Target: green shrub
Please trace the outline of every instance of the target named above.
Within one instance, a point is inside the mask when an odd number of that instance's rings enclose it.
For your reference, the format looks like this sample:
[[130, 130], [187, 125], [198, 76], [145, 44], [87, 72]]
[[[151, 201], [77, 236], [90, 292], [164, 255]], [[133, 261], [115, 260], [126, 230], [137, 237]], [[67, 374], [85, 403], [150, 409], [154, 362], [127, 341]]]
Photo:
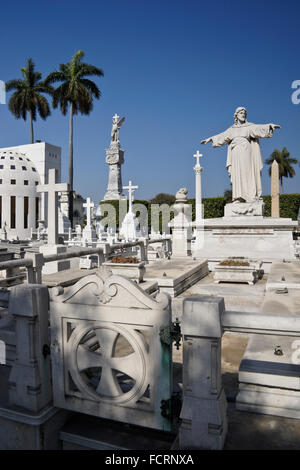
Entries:
[[[280, 218], [290, 218], [293, 220], [297, 220], [298, 216], [298, 213], [300, 205], [300, 193], [295, 193], [293, 194], [284, 194], [280, 195], [279, 203], [280, 207]], [[267, 195], [262, 197], [265, 203], [265, 217], [271, 217], [271, 196]]]
[[[293, 220], [297, 220], [300, 203], [300, 194], [296, 193], [297, 194], [286, 194], [280, 195], [280, 217], [285, 218], [290, 218]], [[216, 197], [212, 198], [203, 198], [204, 212], [204, 219], [213, 218], [219, 218], [224, 216], [224, 206], [226, 205], [227, 201], [225, 197]], [[116, 223], [118, 228], [121, 223], [119, 211], [119, 201], [114, 200], [112, 201], [101, 201], [99, 205], [107, 204], [111, 204], [114, 208], [116, 212]], [[145, 206], [148, 211], [148, 227], [151, 228], [151, 202], [144, 200], [135, 200], [132, 204], [141, 204]], [[271, 217], [271, 196], [265, 195], [263, 198], [265, 205], [265, 217]], [[187, 203], [192, 205], [192, 219], [195, 220], [195, 198], [187, 199]], [[120, 202], [122, 209], [123, 217], [128, 209], [128, 201], [124, 200]], [[160, 212], [159, 219], [159, 227], [160, 231], [164, 231], [166, 227], [162, 228], [162, 215]], [[113, 218], [109, 218], [105, 221], [107, 225], [112, 225], [114, 221]], [[171, 212], [171, 219], [175, 215]], [[137, 212], [136, 216], [139, 216], [139, 212]], [[108, 213], [104, 213], [104, 218]]]

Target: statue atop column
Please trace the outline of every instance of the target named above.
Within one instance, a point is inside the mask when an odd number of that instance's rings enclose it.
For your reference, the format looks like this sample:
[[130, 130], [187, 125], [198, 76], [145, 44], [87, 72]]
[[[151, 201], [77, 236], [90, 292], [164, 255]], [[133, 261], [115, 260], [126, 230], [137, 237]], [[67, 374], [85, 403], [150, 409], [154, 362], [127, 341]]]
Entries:
[[[269, 138], [273, 136], [274, 129], [281, 127], [275, 124], [254, 124], [247, 121], [247, 112], [245, 107], [238, 107], [234, 114], [234, 124], [229, 128], [221, 133], [201, 141], [202, 145], [212, 141], [212, 147], [219, 147], [224, 145], [228, 145], [227, 160], [226, 165], [232, 184], [232, 197], [233, 203], [231, 209], [234, 215], [251, 215], [262, 215], [254, 212], [257, 205], [263, 205], [262, 201], [261, 172], [263, 166], [259, 142], [259, 138]], [[247, 203], [247, 206], [243, 203]]]
[[122, 187], [121, 166], [124, 162], [124, 150], [121, 149], [119, 138], [119, 131], [121, 127], [125, 120], [125, 116], [119, 120], [119, 116], [115, 114], [112, 119], [111, 141], [108, 149], [106, 149], [106, 162], [109, 166], [109, 177], [107, 191], [103, 199], [104, 200], [117, 200], [125, 198], [125, 197], [122, 191]]
[[116, 113], [113, 117], [113, 121], [111, 135], [111, 144], [115, 143], [119, 143], [119, 130], [125, 120], [125, 117], [122, 118], [118, 121], [119, 116]]

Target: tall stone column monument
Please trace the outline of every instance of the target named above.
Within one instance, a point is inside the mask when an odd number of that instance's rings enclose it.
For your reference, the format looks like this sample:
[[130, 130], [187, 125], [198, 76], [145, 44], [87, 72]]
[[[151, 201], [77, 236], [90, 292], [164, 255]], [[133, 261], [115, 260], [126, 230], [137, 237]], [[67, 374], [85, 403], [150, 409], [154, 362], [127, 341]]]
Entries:
[[119, 120], [119, 117], [116, 113], [113, 117], [113, 121], [111, 135], [111, 140], [110, 145], [108, 149], [106, 149], [106, 162], [109, 166], [109, 175], [107, 191], [103, 199], [104, 200], [118, 200], [126, 198], [122, 191], [122, 187], [121, 166], [124, 162], [124, 151], [125, 150], [121, 149], [119, 138], [119, 130], [125, 120], [125, 116]]

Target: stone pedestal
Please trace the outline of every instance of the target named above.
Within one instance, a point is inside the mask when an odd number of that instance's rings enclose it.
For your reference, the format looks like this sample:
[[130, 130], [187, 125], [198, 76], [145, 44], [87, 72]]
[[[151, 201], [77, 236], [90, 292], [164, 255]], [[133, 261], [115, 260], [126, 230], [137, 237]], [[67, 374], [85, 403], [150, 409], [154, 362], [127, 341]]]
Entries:
[[104, 200], [115, 200], [124, 199], [125, 197], [122, 191], [122, 185], [121, 166], [124, 162], [124, 150], [121, 149], [119, 142], [110, 143], [110, 147], [106, 151], [106, 162], [109, 166], [109, 175], [107, 191], [103, 199]]
[[97, 237], [96, 230], [94, 229], [90, 226], [85, 226], [82, 232], [82, 241], [86, 241], [88, 243], [96, 242]]
[[204, 239], [202, 248], [199, 254], [203, 257], [208, 258], [210, 270], [221, 260], [230, 257], [244, 257], [259, 260], [263, 262], [262, 268], [266, 273], [270, 268], [271, 262], [276, 260], [289, 259], [295, 259], [293, 233], [297, 226], [297, 222], [290, 219], [278, 218], [279, 219], [256, 216], [254, 217], [245, 216], [241, 217], [227, 217], [211, 219], [204, 219]]
[[[53, 261], [45, 263], [43, 267], [42, 274], [50, 274], [58, 272], [63, 270], [70, 269], [70, 260], [63, 260], [59, 261]], [[39, 250], [44, 256], [58, 254], [67, 252], [67, 247], [63, 245], [42, 245], [44, 246], [40, 246]]]
[[263, 200], [259, 200], [252, 202], [236, 203], [238, 202], [226, 204], [224, 210], [224, 217], [235, 217], [248, 216], [246, 217], [258, 216], [262, 217], [264, 214], [264, 204]]
[[[198, 259], [203, 257], [203, 251], [202, 251], [204, 244], [204, 231], [205, 219], [200, 219], [202, 220], [196, 221], [192, 223], [192, 227], [194, 228], [194, 232], [193, 233], [195, 237], [195, 239], [194, 243], [192, 247], [192, 256]], [[202, 213], [204, 213], [204, 209], [202, 209]]]
[[191, 229], [179, 227], [173, 227], [172, 234], [172, 256], [177, 257], [175, 258], [190, 256], [191, 254]]
[[191, 255], [192, 223], [191, 206], [187, 202], [187, 191], [184, 187], [177, 192], [176, 197], [176, 202], [173, 207], [174, 213], [174, 219], [168, 224], [172, 229], [172, 256], [176, 257], [185, 257]]

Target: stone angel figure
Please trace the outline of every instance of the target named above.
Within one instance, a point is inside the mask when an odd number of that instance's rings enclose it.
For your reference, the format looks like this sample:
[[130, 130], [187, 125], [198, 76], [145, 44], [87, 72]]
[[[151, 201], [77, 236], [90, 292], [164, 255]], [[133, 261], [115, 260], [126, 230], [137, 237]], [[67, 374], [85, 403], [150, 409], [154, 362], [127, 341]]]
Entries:
[[119, 117], [116, 113], [113, 117], [113, 121], [111, 133], [111, 143], [119, 143], [119, 130], [124, 122], [125, 121], [125, 117], [123, 117], [119, 120], [118, 121]]

